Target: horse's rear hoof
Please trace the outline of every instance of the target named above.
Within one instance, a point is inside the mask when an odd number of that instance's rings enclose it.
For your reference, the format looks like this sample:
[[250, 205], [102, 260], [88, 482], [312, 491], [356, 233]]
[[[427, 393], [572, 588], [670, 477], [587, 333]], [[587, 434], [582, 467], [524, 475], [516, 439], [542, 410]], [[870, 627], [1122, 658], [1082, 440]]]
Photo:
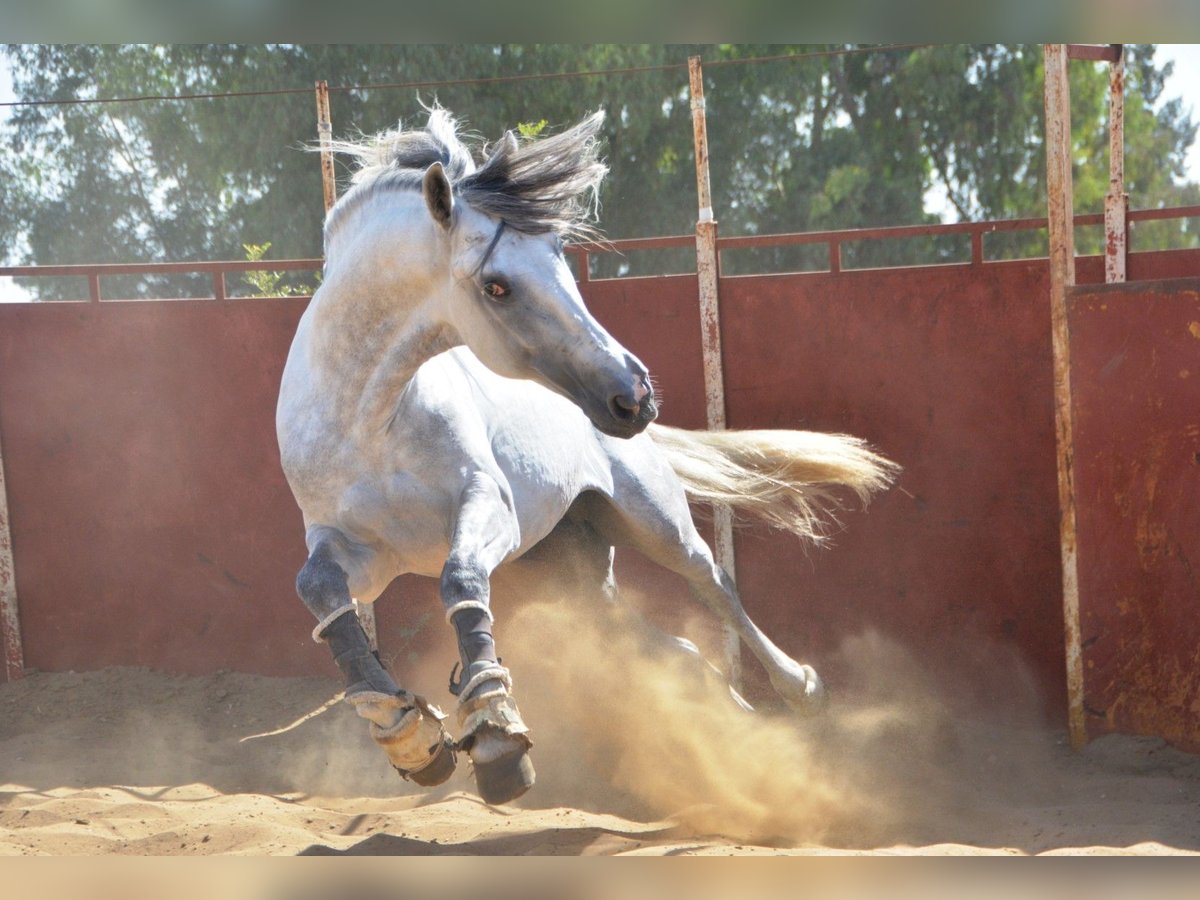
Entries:
[[427, 765], [419, 770], [406, 772], [400, 769], [396, 769], [403, 777], [422, 787], [432, 787], [443, 783], [449, 779], [456, 769], [456, 758], [452, 742], [447, 737], [439, 746], [433, 757]]
[[828, 690], [823, 681], [811, 666], [805, 666], [808, 682], [805, 694], [805, 713], [809, 715], [816, 715], [825, 712], [829, 704], [829, 697]]
[[828, 694], [825, 685], [812, 667], [807, 665], [796, 665], [793, 669], [785, 671], [781, 677], [772, 678], [772, 685], [793, 711], [803, 716], [813, 716], [824, 712], [828, 704]]
[[484, 763], [474, 762], [474, 772], [479, 794], [484, 801], [493, 805], [509, 802], [523, 795], [535, 782], [536, 774], [526, 746], [518, 746], [510, 752]]

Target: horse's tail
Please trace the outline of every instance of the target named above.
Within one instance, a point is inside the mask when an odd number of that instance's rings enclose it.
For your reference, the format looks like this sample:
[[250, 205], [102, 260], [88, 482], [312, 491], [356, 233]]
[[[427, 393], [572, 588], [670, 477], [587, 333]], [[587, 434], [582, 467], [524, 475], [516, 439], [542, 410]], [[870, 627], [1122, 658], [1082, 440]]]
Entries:
[[682, 482], [689, 500], [724, 505], [755, 515], [773, 526], [819, 542], [841, 505], [834, 490], [840, 485], [851, 489], [864, 504], [872, 494], [890, 485], [901, 467], [869, 449], [864, 441], [846, 435], [787, 430], [692, 431], [654, 424], [647, 431]]

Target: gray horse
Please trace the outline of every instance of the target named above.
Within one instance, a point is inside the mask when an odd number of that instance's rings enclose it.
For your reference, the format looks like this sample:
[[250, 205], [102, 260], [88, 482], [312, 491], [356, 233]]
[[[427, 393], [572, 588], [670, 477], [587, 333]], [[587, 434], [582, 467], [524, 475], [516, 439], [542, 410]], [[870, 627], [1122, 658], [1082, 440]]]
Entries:
[[[798, 709], [813, 705], [823, 689], [813, 669], [786, 656], [753, 623], [692, 522], [688, 499], [740, 506], [804, 537], [817, 537], [830, 486], [845, 485], [863, 497], [889, 483], [894, 467], [851, 437], [792, 431], [690, 432], [651, 424], [658, 411], [647, 368], [608, 334], [585, 308], [563, 253], [564, 238], [589, 233], [595, 192], [607, 169], [596, 155], [600, 113], [557, 135], [520, 142], [510, 133], [475, 160], [446, 111], [434, 108], [425, 127], [339, 147], [359, 160], [354, 183], [326, 218], [324, 279], [300, 322], [285, 368], [276, 415], [282, 465], [305, 520], [308, 559], [297, 579], [298, 594], [317, 620], [313, 638], [326, 641], [347, 681], [346, 695], [401, 775], [425, 787], [448, 779], [461, 749], [470, 754], [480, 795], [491, 804], [514, 799], [534, 782], [530, 740], [493, 640], [489, 595], [490, 575], [552, 534], [568, 535], [594, 567], [598, 583], [612, 586], [613, 547], [627, 545], [686, 578], [696, 596], [733, 628], [764, 667], [776, 692]], [[462, 674], [457, 683], [459, 741], [448, 736], [441, 712], [421, 696], [399, 688], [371, 651], [351, 599], [370, 604], [402, 572], [438, 577], [445, 613], [457, 636]]]

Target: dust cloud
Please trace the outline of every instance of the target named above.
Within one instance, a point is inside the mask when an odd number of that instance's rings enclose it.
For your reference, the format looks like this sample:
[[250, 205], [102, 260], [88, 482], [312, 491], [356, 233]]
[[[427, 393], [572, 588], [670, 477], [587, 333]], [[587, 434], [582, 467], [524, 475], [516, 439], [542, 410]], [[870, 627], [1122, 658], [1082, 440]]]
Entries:
[[1007, 746], [1003, 764], [986, 744], [995, 738], [994, 722], [984, 736], [961, 719], [914, 658], [897, 643], [875, 633], [848, 638], [831, 664], [848, 674], [825, 712], [806, 718], [783, 708], [749, 713], [732, 702], [724, 682], [694, 656], [676, 651], [631, 606], [563, 602], [530, 604], [515, 612], [500, 634], [502, 651], [511, 657], [517, 698], [533, 733], [539, 783], [519, 805], [569, 806], [672, 821], [697, 835], [718, 835], [748, 843], [787, 846], [826, 844], [849, 847], [924, 842], [987, 828], [988, 809], [1004, 790], [999, 770], [1007, 766], [1024, 774], [1046, 769], [1043, 749]]

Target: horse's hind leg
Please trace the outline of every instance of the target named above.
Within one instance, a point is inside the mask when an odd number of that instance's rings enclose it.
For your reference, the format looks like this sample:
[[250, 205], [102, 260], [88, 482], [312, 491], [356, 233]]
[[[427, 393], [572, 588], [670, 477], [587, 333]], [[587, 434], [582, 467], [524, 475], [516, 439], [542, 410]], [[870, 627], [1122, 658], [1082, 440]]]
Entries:
[[618, 470], [619, 480], [612, 507], [603, 517], [604, 527], [617, 543], [628, 543], [657, 563], [681, 575], [687, 580], [693, 594], [723, 621], [731, 625], [744, 643], [763, 666], [774, 689], [793, 709], [810, 713], [824, 702], [824, 688], [814, 669], [795, 661], [776, 646], [751, 619], [743, 607], [732, 579], [716, 563], [708, 546], [696, 530], [682, 489], [670, 469], [655, 474], [643, 459], [641, 467]]
[[346, 570], [337, 562], [336, 539], [330, 537], [317, 543], [297, 578], [297, 590], [304, 603], [318, 620], [313, 639], [326, 641], [346, 681], [346, 698], [370, 724], [370, 733], [402, 776], [422, 786], [434, 786], [447, 780], [456, 768], [453, 746], [440, 721], [445, 717], [421, 697], [399, 689], [370, 647], [351, 600]]
[[580, 496], [550, 536], [523, 558], [553, 558], [559, 575], [558, 580], [567, 596], [579, 596], [589, 601], [600, 599], [623, 621], [633, 625], [649, 650], [658, 654], [681, 657], [693, 663], [696, 678], [715, 679], [726, 688], [735, 704], [748, 711], [754, 710], [715, 666], [704, 657], [695, 643], [682, 636], [673, 635], [660, 629], [639, 614], [633, 605], [622, 603], [614, 569], [614, 548], [609, 540], [597, 530], [596, 523], [604, 521], [610, 501], [597, 493], [589, 492]]
[[492, 615], [490, 609], [490, 575], [519, 541], [519, 532], [512, 510], [496, 480], [479, 472], [469, 480], [460, 497], [460, 504], [451, 540], [451, 548], [441, 576], [440, 590], [448, 621], [456, 628], [462, 670], [460, 678], [450, 688], [459, 698], [458, 716], [462, 732], [458, 745], [470, 754], [480, 796], [489, 803], [504, 803], [521, 795], [533, 785], [536, 776], [527, 751], [533, 745], [512, 694], [512, 681], [508, 670], [499, 663], [492, 634]]

